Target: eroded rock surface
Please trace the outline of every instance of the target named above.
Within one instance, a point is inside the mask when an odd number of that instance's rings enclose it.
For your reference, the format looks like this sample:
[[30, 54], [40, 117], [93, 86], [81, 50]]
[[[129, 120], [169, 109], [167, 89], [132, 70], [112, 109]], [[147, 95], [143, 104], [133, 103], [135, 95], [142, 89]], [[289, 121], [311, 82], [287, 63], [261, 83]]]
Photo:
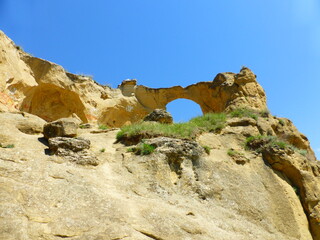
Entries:
[[[0, 147], [0, 239], [13, 240], [47, 240], [70, 239], [74, 240], [123, 239], [139, 240], [152, 239], [175, 240], [185, 239], [242, 240], [319, 240], [320, 194], [319, 190], [320, 174], [319, 166], [307, 138], [297, 130], [289, 119], [273, 117], [269, 114], [255, 118], [229, 118], [220, 132], [199, 134], [194, 141], [142, 134], [123, 142], [128, 145], [137, 144], [145, 138], [144, 143], [157, 147], [154, 152], [145, 156], [138, 156], [128, 151], [129, 147], [115, 141], [118, 130], [99, 131], [97, 122], [112, 126], [120, 126], [142, 120], [148, 113], [157, 108], [164, 109], [167, 103], [178, 98], [191, 99], [200, 105], [204, 113], [226, 111], [243, 106], [260, 110], [265, 108], [265, 94], [250, 69], [244, 68], [238, 74], [230, 73], [218, 74], [213, 82], [201, 82], [184, 88], [180, 87], [153, 89], [137, 85], [134, 79], [123, 82], [118, 89], [101, 86], [88, 77], [68, 73], [59, 65], [28, 55], [16, 47], [13, 42], [0, 31], [0, 90], [0, 145], [8, 148]], [[78, 138], [49, 137], [49, 147], [54, 154], [48, 154], [48, 144], [41, 133], [44, 122], [70, 117], [79, 118], [84, 124], [90, 122], [90, 128], [77, 129]], [[258, 148], [262, 151], [244, 150], [244, 144], [247, 137], [261, 134], [281, 138], [294, 146], [289, 149], [276, 147]], [[204, 152], [204, 148], [211, 149], [210, 154]]]
[[144, 118], [144, 121], [153, 121], [161, 123], [169, 124], [173, 123], [173, 119], [170, 113], [162, 109], [155, 109]]
[[97, 166], [99, 163], [99, 161], [95, 155], [91, 153], [91, 152], [87, 150], [90, 149], [90, 140], [81, 138], [56, 137], [48, 139], [49, 145], [49, 149], [51, 153], [63, 158], [71, 162], [73, 162], [80, 165], [90, 165]]
[[43, 133], [45, 138], [50, 139], [48, 138], [61, 137], [73, 137], [77, 136], [77, 130], [79, 126], [79, 125], [76, 119], [68, 118], [63, 118], [52, 122], [46, 123], [43, 128]]
[[140, 121], [149, 113], [156, 109], [166, 109], [166, 105], [173, 100], [182, 98], [191, 100], [199, 104], [203, 113], [228, 111], [243, 106], [261, 110], [266, 109], [266, 96], [261, 86], [257, 83], [255, 75], [247, 68], [242, 68], [240, 73], [221, 73], [216, 76], [213, 81], [201, 82], [185, 87], [178, 86], [155, 89], [137, 84], [135, 79], [123, 81], [116, 90], [109, 87], [100, 85], [92, 80], [89, 76], [77, 75], [67, 72], [59, 65], [30, 55], [24, 52], [13, 43], [4, 33], [0, 31], [0, 46], [1, 56], [0, 75], [1, 79], [0, 88], [0, 110], [7, 111], [22, 111], [34, 114], [47, 121], [53, 121], [61, 118], [78, 117], [84, 123], [90, 122], [104, 124], [112, 127], [116, 127]]

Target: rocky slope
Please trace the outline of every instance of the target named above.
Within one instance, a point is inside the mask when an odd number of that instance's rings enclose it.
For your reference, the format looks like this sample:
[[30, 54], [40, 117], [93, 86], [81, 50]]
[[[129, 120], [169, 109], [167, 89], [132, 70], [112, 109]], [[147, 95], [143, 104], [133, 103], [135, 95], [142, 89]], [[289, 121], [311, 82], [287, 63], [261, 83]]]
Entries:
[[[320, 166], [314, 155], [307, 138], [298, 131], [288, 119], [274, 117], [267, 113], [252, 117], [228, 117], [221, 131], [199, 133], [194, 140], [159, 136], [145, 140], [146, 144], [154, 146], [155, 150], [149, 155], [137, 155], [127, 150], [133, 147], [115, 141], [118, 129], [100, 129], [97, 124], [104, 124], [110, 127], [133, 123], [143, 118], [155, 108], [162, 108], [172, 99], [182, 97], [192, 99], [202, 106], [203, 111], [230, 111], [244, 106], [256, 110], [264, 110], [266, 106], [265, 94], [250, 70], [245, 68], [238, 74], [228, 73], [218, 74], [214, 81], [195, 84], [186, 88], [152, 89], [136, 85], [135, 81], [124, 81], [117, 90], [99, 85], [89, 78], [66, 73], [61, 66], [28, 55], [17, 48], [4, 34], [0, 33], [1, 60], [0, 67], [1, 96], [0, 107], [0, 183], [0, 239], [8, 240], [27, 239], [93, 239], [213, 239], [220, 240], [249, 239], [320, 240], [320, 195], [319, 184]], [[43, 128], [46, 122], [72, 116], [78, 139], [63, 136], [67, 131], [54, 131], [58, 138], [45, 134], [49, 141], [43, 136]], [[269, 144], [269, 136], [285, 141], [289, 145]], [[255, 138], [244, 146], [249, 136], [263, 136]], [[79, 122], [88, 123], [77, 128]], [[204, 93], [201, 99], [199, 91]]]

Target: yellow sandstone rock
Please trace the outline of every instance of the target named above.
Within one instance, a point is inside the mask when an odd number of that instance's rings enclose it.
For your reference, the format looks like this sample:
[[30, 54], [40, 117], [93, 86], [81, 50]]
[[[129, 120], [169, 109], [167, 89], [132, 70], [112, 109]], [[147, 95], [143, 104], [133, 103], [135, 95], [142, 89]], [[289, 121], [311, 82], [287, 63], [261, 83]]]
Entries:
[[[120, 143], [115, 143], [118, 129], [98, 130], [98, 124], [118, 127], [139, 121], [155, 109], [165, 109], [168, 103], [179, 98], [189, 99], [200, 105], [203, 113], [229, 111], [242, 107], [258, 110], [266, 110], [266, 97], [254, 74], [247, 68], [242, 68], [240, 73], [219, 73], [213, 81], [195, 83], [185, 88], [178, 86], [154, 89], [139, 85], [135, 79], [123, 81], [117, 89], [98, 84], [89, 77], [68, 73], [59, 65], [29, 55], [16, 46], [4, 33], [0, 31], [0, 219], [0, 240], [54, 240], [66, 238], [76, 240], [97, 239], [117, 239], [144, 240], [148, 239], [179, 240], [185, 239], [242, 240], [320, 240], [320, 166], [314, 155], [307, 138], [297, 130], [289, 119], [274, 117], [268, 114], [254, 118], [242, 117], [228, 118], [220, 132], [200, 133], [194, 141], [161, 137], [146, 140], [145, 144], [156, 147], [151, 155], [141, 156], [128, 152], [129, 148]], [[62, 118], [73, 118], [78, 123], [82, 122], [83, 128], [75, 129], [79, 138], [62, 138], [50, 139], [49, 145], [40, 132], [47, 121], [53, 121]], [[273, 146], [258, 152], [243, 149], [247, 137], [260, 134], [281, 138], [292, 144], [292, 148], [283, 149]], [[50, 147], [57, 154], [51, 155], [48, 151]]]

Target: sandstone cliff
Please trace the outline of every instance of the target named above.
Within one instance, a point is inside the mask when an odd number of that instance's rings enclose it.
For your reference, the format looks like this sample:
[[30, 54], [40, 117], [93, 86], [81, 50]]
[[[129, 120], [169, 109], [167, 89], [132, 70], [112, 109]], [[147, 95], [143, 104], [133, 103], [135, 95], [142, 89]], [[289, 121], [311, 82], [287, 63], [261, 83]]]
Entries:
[[165, 109], [167, 104], [175, 99], [182, 98], [190, 99], [199, 104], [203, 112], [219, 112], [243, 106], [258, 109], [266, 109], [266, 99], [264, 91], [256, 81], [255, 75], [248, 68], [243, 68], [239, 74], [229, 73], [222, 73], [217, 75], [214, 81], [196, 83], [185, 88], [179, 87], [154, 89], [136, 84], [136, 80], [123, 81], [119, 88], [113, 89], [96, 83], [89, 77], [68, 73], [61, 66], [29, 55], [16, 46], [4, 33], [0, 31], [0, 41], [1, 59], [0, 72], [1, 82], [0, 89], [1, 93], [0, 110], [5, 111], [12, 111], [19, 110], [34, 114], [48, 121], [52, 121], [64, 117], [77, 116], [84, 122], [96, 122], [115, 127], [136, 122], [143, 119], [145, 115], [155, 109]]
[[[320, 167], [306, 137], [295, 128], [290, 120], [272, 116], [266, 111], [266, 97], [254, 74], [246, 67], [238, 73], [219, 73], [213, 81], [196, 83], [185, 88], [179, 87], [153, 89], [137, 85], [135, 80], [124, 81], [116, 90], [100, 85], [89, 78], [68, 73], [61, 66], [29, 55], [17, 48], [12, 41], [0, 32], [1, 57], [0, 62], [0, 120], [0, 239], [54, 239], [214, 239], [218, 240], [251, 239], [320, 240], [320, 192], [319, 185]], [[214, 112], [226, 112], [220, 126], [210, 130], [200, 126], [189, 139], [175, 137], [170, 133], [138, 132], [131, 134], [123, 127], [121, 136], [126, 138], [125, 145], [120, 138], [119, 129], [98, 127], [102, 124], [112, 127], [119, 127], [138, 122], [154, 109], [164, 109], [167, 103], [178, 98], [191, 99], [201, 106], [203, 113]], [[46, 122], [71, 117], [83, 123], [77, 130], [77, 138], [60, 139], [63, 143], [44, 139], [42, 131]], [[140, 136], [146, 139], [143, 144], [154, 147], [150, 155], [139, 155], [132, 153], [132, 149], [141, 147]], [[73, 144], [84, 144], [85, 154], [81, 155], [73, 148], [56, 153], [58, 147], [65, 148]], [[238, 109], [245, 107], [250, 114], [244, 114]], [[153, 127], [161, 123], [141, 123]]]

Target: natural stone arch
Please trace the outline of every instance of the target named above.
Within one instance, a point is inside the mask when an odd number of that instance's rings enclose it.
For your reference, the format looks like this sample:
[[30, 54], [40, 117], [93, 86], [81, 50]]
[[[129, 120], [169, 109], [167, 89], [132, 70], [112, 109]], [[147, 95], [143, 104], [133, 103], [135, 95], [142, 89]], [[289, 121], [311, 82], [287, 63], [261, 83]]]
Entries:
[[125, 97], [133, 97], [149, 112], [157, 108], [166, 109], [166, 105], [170, 102], [177, 99], [182, 98], [188, 99], [193, 101], [200, 105], [203, 113], [228, 111], [229, 110], [240, 107], [244, 107], [261, 110], [266, 108], [266, 99], [265, 94], [262, 88], [256, 81], [256, 77], [250, 69], [246, 68], [242, 68], [238, 74], [228, 72], [218, 74], [213, 81], [205, 82], [200, 82], [188, 86], [184, 88], [180, 86], [176, 86], [168, 88], [151, 88], [140, 85], [136, 85], [136, 81], [135, 79], [123, 81], [119, 87]]
[[[185, 88], [180, 86], [176, 86], [169, 88], [162, 88], [154, 89], [139, 85], [135, 89], [135, 96], [140, 104], [146, 108], [151, 111], [155, 109], [166, 109], [166, 105], [171, 102], [178, 99], [187, 99], [197, 103], [200, 107], [203, 113], [208, 112], [208, 109], [204, 106], [206, 106], [201, 99], [200, 99], [195, 95], [190, 93], [189, 87]], [[199, 89], [195, 89], [196, 91]]]

